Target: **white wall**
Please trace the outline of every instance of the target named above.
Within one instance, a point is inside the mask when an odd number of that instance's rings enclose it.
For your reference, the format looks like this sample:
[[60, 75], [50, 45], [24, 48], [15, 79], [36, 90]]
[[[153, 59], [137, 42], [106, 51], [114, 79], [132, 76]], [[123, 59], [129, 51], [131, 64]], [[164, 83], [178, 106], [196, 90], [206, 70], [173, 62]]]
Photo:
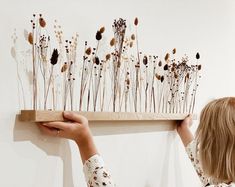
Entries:
[[[33, 13], [43, 13], [49, 22], [55, 19], [60, 21], [69, 37], [76, 30], [80, 35], [80, 51], [84, 38], [93, 39], [94, 33], [101, 25], [109, 26], [114, 18], [123, 17], [131, 20], [138, 15], [140, 22], [140, 41], [143, 51], [160, 54], [175, 47], [181, 55], [186, 53], [192, 58], [197, 51], [201, 51], [203, 70], [203, 76], [199, 89], [197, 108], [198, 113], [205, 103], [215, 97], [234, 95], [235, 91], [234, 77], [235, 63], [235, 1], [231, 0], [150, 0], [146, 1], [132, 0], [120, 0], [116, 1], [110, 0], [95, 1], [75, 0], [39, 0], [1, 0], [0, 11], [0, 103], [0, 187], [85, 187], [79, 154], [76, 146], [73, 142], [46, 137], [41, 135], [35, 124], [20, 123], [15, 117], [19, 110], [17, 92], [16, 65], [10, 54], [11, 44], [11, 36], [15, 27], [19, 37], [23, 37], [23, 29], [29, 28], [29, 20]], [[169, 131], [168, 126], [152, 124], [100, 124], [95, 126], [91, 124], [97, 145], [111, 171], [118, 186], [123, 187], [196, 187], [201, 185], [193, 169], [175, 132]]]

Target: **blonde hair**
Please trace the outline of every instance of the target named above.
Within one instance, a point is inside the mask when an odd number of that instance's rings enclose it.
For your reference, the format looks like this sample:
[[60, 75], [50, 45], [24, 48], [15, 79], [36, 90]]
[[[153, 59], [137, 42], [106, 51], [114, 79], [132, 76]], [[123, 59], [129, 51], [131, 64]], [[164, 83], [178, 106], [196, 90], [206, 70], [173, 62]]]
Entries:
[[196, 133], [196, 139], [198, 143], [199, 158], [202, 164], [202, 168], [205, 174], [218, 182], [235, 182], [235, 97], [227, 97], [223, 98], [217, 99], [207, 104], [204, 108], [201, 113], [199, 126]]

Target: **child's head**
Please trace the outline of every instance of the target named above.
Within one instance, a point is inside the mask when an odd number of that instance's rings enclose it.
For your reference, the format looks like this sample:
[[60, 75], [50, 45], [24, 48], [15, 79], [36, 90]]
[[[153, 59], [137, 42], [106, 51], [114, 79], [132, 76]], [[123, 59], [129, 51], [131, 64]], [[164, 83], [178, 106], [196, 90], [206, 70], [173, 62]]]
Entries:
[[198, 142], [199, 149], [199, 153], [204, 173], [210, 177], [215, 179], [219, 182], [231, 181], [235, 182], [235, 97], [228, 97], [226, 98], [217, 99], [207, 104], [204, 108], [201, 113], [200, 119], [200, 123], [196, 133], [196, 138]]

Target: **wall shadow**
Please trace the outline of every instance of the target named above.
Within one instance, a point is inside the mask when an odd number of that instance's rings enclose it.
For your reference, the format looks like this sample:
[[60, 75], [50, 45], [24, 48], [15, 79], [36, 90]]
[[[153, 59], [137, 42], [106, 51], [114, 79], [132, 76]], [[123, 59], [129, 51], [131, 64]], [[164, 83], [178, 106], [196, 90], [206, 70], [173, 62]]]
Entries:
[[70, 147], [69, 142], [68, 140], [50, 137], [48, 137], [40, 135], [39, 129], [38, 129], [34, 123], [27, 123], [19, 121], [19, 115], [17, 115], [15, 119], [15, 122], [13, 136], [13, 140], [16, 142], [29, 141], [40, 149], [44, 151], [47, 155], [52, 156], [60, 157], [63, 163], [63, 187], [74, 187], [73, 177], [71, 156], [72, 156]]
[[146, 132], [170, 131], [172, 131], [174, 130], [176, 126], [176, 122], [174, 121], [169, 121], [171, 120], [167, 121], [150, 121], [146, 122], [144, 121], [124, 122], [89, 122], [89, 124], [94, 136], [110, 135], [125, 134], [148, 133]]

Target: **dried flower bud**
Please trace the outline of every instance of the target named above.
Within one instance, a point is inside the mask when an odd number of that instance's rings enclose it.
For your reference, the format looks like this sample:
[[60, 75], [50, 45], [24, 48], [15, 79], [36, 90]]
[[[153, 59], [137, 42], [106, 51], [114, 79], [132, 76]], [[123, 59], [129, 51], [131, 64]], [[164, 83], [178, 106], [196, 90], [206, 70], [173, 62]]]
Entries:
[[161, 67], [162, 65], [162, 61], [159, 61], [158, 66]]
[[96, 65], [99, 65], [100, 63], [99, 57], [95, 57], [93, 61]]
[[170, 56], [170, 54], [168, 52], [165, 56], [165, 61], [168, 61]]
[[132, 41], [133, 40], [135, 40], [135, 35], [133, 33], [131, 36]]
[[168, 71], [168, 64], [165, 64], [163, 69], [166, 71], [167, 69]]
[[111, 57], [110, 53], [109, 55], [108, 53], [106, 56], [106, 61], [108, 61]]
[[91, 47], [90, 47], [86, 49], [85, 53], [88, 55], [90, 55], [92, 50], [91, 51]]
[[46, 25], [46, 23], [44, 19], [43, 18], [39, 18], [39, 22], [40, 26], [44, 28]]
[[155, 76], [158, 80], [161, 80], [161, 76], [160, 75], [156, 73]]
[[189, 79], [189, 73], [187, 73], [186, 78]]
[[31, 32], [28, 34], [28, 41], [32, 46], [33, 44], [33, 36]]
[[201, 70], [202, 66], [201, 64], [199, 65], [198, 66], [198, 70]]
[[133, 46], [133, 42], [131, 40], [130, 44], [130, 48], [134, 47]]
[[64, 64], [61, 69], [62, 74], [64, 72], [68, 69], [68, 65], [66, 64]]
[[174, 78], [177, 79], [178, 77], [177, 73], [175, 71], [174, 73]]
[[138, 23], [138, 18], [136, 17], [134, 21], [134, 25], [136, 25], [137, 27]]
[[196, 55], [196, 59], [200, 59], [200, 54], [198, 52]]
[[114, 46], [116, 41], [115, 42], [115, 38], [112, 38], [110, 42], [110, 46]]
[[175, 47], [172, 51], [173, 54], [176, 54], [176, 49]]
[[96, 40], [98, 40], [98, 41], [102, 39], [102, 33], [99, 31], [97, 31], [96, 36]]
[[58, 50], [56, 49], [54, 49], [50, 60], [51, 64], [53, 65], [57, 64], [58, 60], [58, 55], [59, 57]]
[[143, 64], [146, 65], [148, 64], [148, 60], [147, 56], [144, 56], [143, 59]]
[[130, 85], [130, 79], [127, 79], [126, 81], [127, 85]]
[[101, 34], [104, 33], [105, 29], [105, 27], [101, 27], [99, 31]]

